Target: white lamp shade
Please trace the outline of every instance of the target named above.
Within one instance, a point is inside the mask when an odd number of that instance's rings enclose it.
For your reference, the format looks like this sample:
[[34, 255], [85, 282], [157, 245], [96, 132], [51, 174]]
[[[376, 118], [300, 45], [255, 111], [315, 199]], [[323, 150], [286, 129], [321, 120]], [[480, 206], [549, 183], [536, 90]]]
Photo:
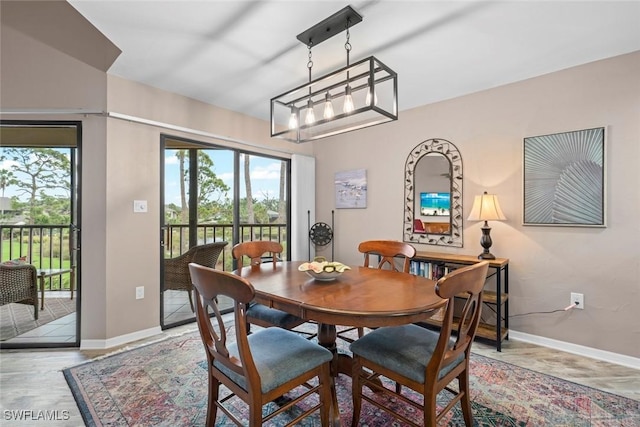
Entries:
[[484, 194], [475, 197], [472, 209], [470, 214], [467, 220], [476, 221], [503, 220], [507, 220], [500, 207], [497, 196], [492, 194], [487, 194], [485, 191]]

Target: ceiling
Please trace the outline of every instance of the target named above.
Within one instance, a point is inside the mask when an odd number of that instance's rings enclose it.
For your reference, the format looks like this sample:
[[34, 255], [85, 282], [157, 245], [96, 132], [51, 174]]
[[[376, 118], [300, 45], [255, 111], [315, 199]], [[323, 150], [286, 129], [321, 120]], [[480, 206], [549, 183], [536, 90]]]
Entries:
[[[609, 57], [640, 50], [640, 1], [418, 1], [382, 0], [344, 2], [311, 0], [267, 1], [211, 0], [140, 1], [69, 0], [70, 4], [123, 51], [107, 72], [115, 75], [259, 118], [269, 120], [270, 99], [308, 80], [308, 48], [296, 39], [297, 35], [350, 4], [364, 19], [350, 30], [351, 62], [373, 55], [398, 73], [399, 109], [403, 110], [479, 91]], [[318, 77], [346, 65], [345, 43], [347, 34], [343, 32], [313, 48], [313, 78]]]

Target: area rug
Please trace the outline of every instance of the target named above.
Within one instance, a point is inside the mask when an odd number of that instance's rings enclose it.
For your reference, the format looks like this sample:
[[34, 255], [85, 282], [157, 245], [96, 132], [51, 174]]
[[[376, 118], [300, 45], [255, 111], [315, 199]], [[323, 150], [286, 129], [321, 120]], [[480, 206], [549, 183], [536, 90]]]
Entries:
[[[204, 426], [207, 397], [207, 373], [204, 349], [197, 331], [186, 334], [116, 354], [64, 370], [65, 377], [87, 426]], [[542, 374], [507, 363], [474, 354], [471, 361], [471, 397], [475, 426], [619, 426], [640, 427], [640, 402]], [[352, 407], [350, 378], [341, 374], [336, 381], [342, 425], [350, 425]], [[360, 425], [367, 426], [397, 426], [402, 425], [364, 401]], [[456, 426], [464, 424], [460, 408], [458, 404], [441, 425]], [[243, 402], [232, 402], [232, 410], [241, 416], [246, 412]], [[219, 410], [216, 426], [234, 425]], [[405, 415], [418, 421], [421, 415], [406, 407]], [[319, 425], [319, 419], [310, 419], [304, 425]], [[275, 425], [283, 425], [286, 420], [280, 419]], [[347, 352], [346, 345], [342, 345], [340, 351]]]
[[44, 310], [39, 310], [39, 315], [38, 320], [34, 320], [34, 308], [32, 305], [11, 303], [0, 307], [0, 341], [5, 341], [20, 335], [58, 319], [74, 312], [76, 308], [76, 299], [49, 297], [45, 299]]

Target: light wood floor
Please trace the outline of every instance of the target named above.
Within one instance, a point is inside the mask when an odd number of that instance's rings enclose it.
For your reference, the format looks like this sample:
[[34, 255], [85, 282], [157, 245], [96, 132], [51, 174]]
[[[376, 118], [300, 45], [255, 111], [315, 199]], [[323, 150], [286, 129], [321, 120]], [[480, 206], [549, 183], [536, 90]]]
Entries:
[[[118, 350], [100, 351], [80, 351], [76, 349], [66, 350], [4, 350], [0, 352], [0, 426], [23, 426], [38, 425], [74, 427], [84, 425], [73, 397], [62, 374], [61, 370]], [[496, 352], [492, 346], [475, 342], [473, 352], [558, 377], [640, 401], [640, 370], [637, 370], [566, 353], [530, 344], [510, 340], [505, 342], [501, 353]], [[6, 411], [22, 409], [41, 411], [56, 411], [60, 419], [68, 416], [68, 420], [19, 422], [8, 420]], [[130, 347], [154, 341], [166, 336], [178, 334], [190, 330], [194, 330], [195, 325], [191, 324], [167, 331], [160, 335], [136, 343]]]

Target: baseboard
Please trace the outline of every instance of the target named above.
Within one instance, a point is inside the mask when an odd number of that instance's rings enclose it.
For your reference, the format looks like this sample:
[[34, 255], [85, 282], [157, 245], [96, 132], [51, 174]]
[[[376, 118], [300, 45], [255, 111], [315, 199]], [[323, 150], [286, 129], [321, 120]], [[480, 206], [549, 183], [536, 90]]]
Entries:
[[81, 339], [80, 350], [103, 350], [123, 345], [142, 339], [163, 333], [160, 327], [156, 325], [156, 327], [151, 328], [103, 340], [87, 339]]
[[530, 343], [574, 354], [608, 362], [640, 370], [640, 358], [633, 357], [588, 347], [552, 339], [520, 332], [509, 329], [509, 339]]

